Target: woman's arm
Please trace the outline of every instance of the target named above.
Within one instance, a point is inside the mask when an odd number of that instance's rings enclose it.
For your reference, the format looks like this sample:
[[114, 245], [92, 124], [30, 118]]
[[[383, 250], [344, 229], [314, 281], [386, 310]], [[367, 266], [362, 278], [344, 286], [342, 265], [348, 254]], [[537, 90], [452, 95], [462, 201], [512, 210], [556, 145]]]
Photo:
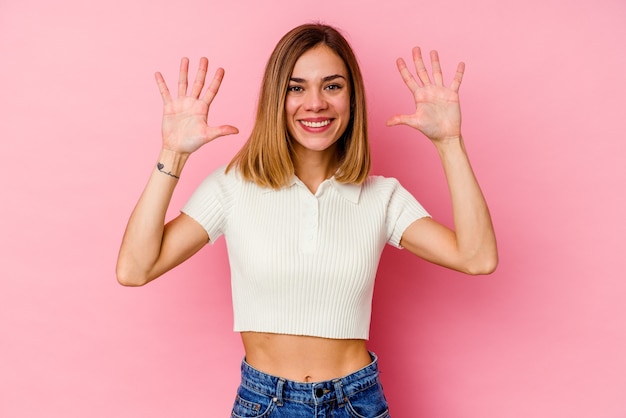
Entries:
[[157, 73], [155, 77], [164, 103], [162, 130], [162, 147], [157, 161], [146, 186], [137, 204], [130, 217], [119, 252], [116, 270], [118, 280], [122, 285], [137, 286], [145, 284], [161, 275], [190, 257], [210, 240], [205, 230], [197, 222], [183, 213], [165, 226], [165, 216], [174, 191], [186, 162], [191, 154], [205, 144], [221, 136], [237, 133], [237, 128], [227, 125], [212, 127], [207, 124], [209, 107], [218, 91], [224, 74], [223, 69], [218, 69], [205, 93], [201, 94], [205, 83], [208, 61], [205, 57], [201, 59], [199, 69], [189, 95], [187, 93], [187, 79], [189, 60], [185, 57], [181, 61], [178, 84], [178, 98], [172, 98], [161, 74]]
[[412, 76], [402, 58], [397, 61], [399, 71], [405, 83], [412, 93], [416, 104], [416, 112], [411, 115], [395, 115], [387, 121], [389, 126], [404, 124], [419, 130], [430, 139], [435, 146], [441, 159], [451, 197], [454, 219], [454, 231], [429, 218], [417, 220], [405, 230], [400, 244], [413, 253], [427, 260], [443, 266], [470, 274], [488, 274], [494, 271], [498, 262], [497, 245], [489, 211], [485, 200], [475, 176], [465, 149], [461, 131], [461, 112], [458, 92], [465, 68], [464, 64], [460, 63], [450, 87], [444, 86], [442, 73], [437, 52], [433, 50], [430, 55], [432, 66], [432, 82], [425, 67], [419, 48], [413, 48], [413, 59], [419, 82]]

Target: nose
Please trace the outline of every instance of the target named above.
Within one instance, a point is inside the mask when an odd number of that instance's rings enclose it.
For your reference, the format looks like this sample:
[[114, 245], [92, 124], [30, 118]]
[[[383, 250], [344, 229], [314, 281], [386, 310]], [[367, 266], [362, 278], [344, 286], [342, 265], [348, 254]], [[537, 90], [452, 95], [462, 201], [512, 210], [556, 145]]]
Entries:
[[306, 110], [317, 112], [324, 110], [328, 107], [328, 105], [322, 93], [318, 91], [314, 90], [309, 92], [306, 96], [304, 106]]

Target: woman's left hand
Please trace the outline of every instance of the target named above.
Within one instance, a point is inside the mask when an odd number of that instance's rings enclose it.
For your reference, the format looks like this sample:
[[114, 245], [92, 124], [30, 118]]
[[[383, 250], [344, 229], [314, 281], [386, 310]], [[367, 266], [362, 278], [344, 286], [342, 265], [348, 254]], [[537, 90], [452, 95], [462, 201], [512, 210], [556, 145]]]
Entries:
[[433, 141], [444, 141], [448, 139], [459, 138], [461, 134], [461, 116], [459, 96], [458, 92], [462, 79], [465, 67], [463, 62], [459, 63], [454, 77], [449, 87], [444, 86], [441, 68], [437, 51], [431, 51], [430, 56], [432, 67], [432, 81], [425, 66], [419, 46], [411, 50], [414, 64], [419, 83], [412, 75], [403, 59], [399, 58], [396, 63], [401, 76], [403, 80], [413, 95], [416, 107], [415, 113], [410, 115], [395, 115], [388, 119], [387, 126], [393, 126], [403, 124], [417, 129]]

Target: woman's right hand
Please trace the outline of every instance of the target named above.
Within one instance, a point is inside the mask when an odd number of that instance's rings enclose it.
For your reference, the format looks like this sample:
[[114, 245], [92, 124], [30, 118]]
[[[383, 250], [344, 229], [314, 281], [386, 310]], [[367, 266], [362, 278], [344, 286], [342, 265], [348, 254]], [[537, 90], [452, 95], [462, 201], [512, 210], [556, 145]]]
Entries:
[[157, 72], [155, 76], [158, 87], [163, 100], [163, 117], [162, 126], [163, 148], [182, 154], [191, 154], [202, 146], [218, 137], [238, 133], [238, 129], [231, 125], [209, 126], [207, 122], [209, 108], [219, 89], [225, 72], [221, 67], [217, 69], [213, 78], [206, 91], [202, 95], [208, 67], [208, 58], [202, 57], [200, 61], [199, 68], [190, 92], [187, 95], [189, 58], [181, 58], [178, 85], [178, 96], [173, 99], [161, 73]]

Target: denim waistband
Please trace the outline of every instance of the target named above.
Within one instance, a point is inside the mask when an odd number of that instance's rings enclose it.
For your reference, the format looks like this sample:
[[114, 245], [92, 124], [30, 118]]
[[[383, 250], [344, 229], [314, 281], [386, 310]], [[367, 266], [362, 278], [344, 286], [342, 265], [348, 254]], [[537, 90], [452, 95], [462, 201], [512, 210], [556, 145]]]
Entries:
[[261, 394], [272, 397], [278, 405], [282, 405], [283, 401], [296, 402], [319, 405], [324, 403], [336, 401], [340, 404], [344, 403], [346, 398], [378, 383], [379, 379], [377, 356], [370, 352], [372, 362], [360, 370], [343, 377], [325, 381], [309, 383], [293, 381], [264, 373], [254, 368], [244, 361], [241, 366], [242, 376], [241, 384], [249, 389]]

